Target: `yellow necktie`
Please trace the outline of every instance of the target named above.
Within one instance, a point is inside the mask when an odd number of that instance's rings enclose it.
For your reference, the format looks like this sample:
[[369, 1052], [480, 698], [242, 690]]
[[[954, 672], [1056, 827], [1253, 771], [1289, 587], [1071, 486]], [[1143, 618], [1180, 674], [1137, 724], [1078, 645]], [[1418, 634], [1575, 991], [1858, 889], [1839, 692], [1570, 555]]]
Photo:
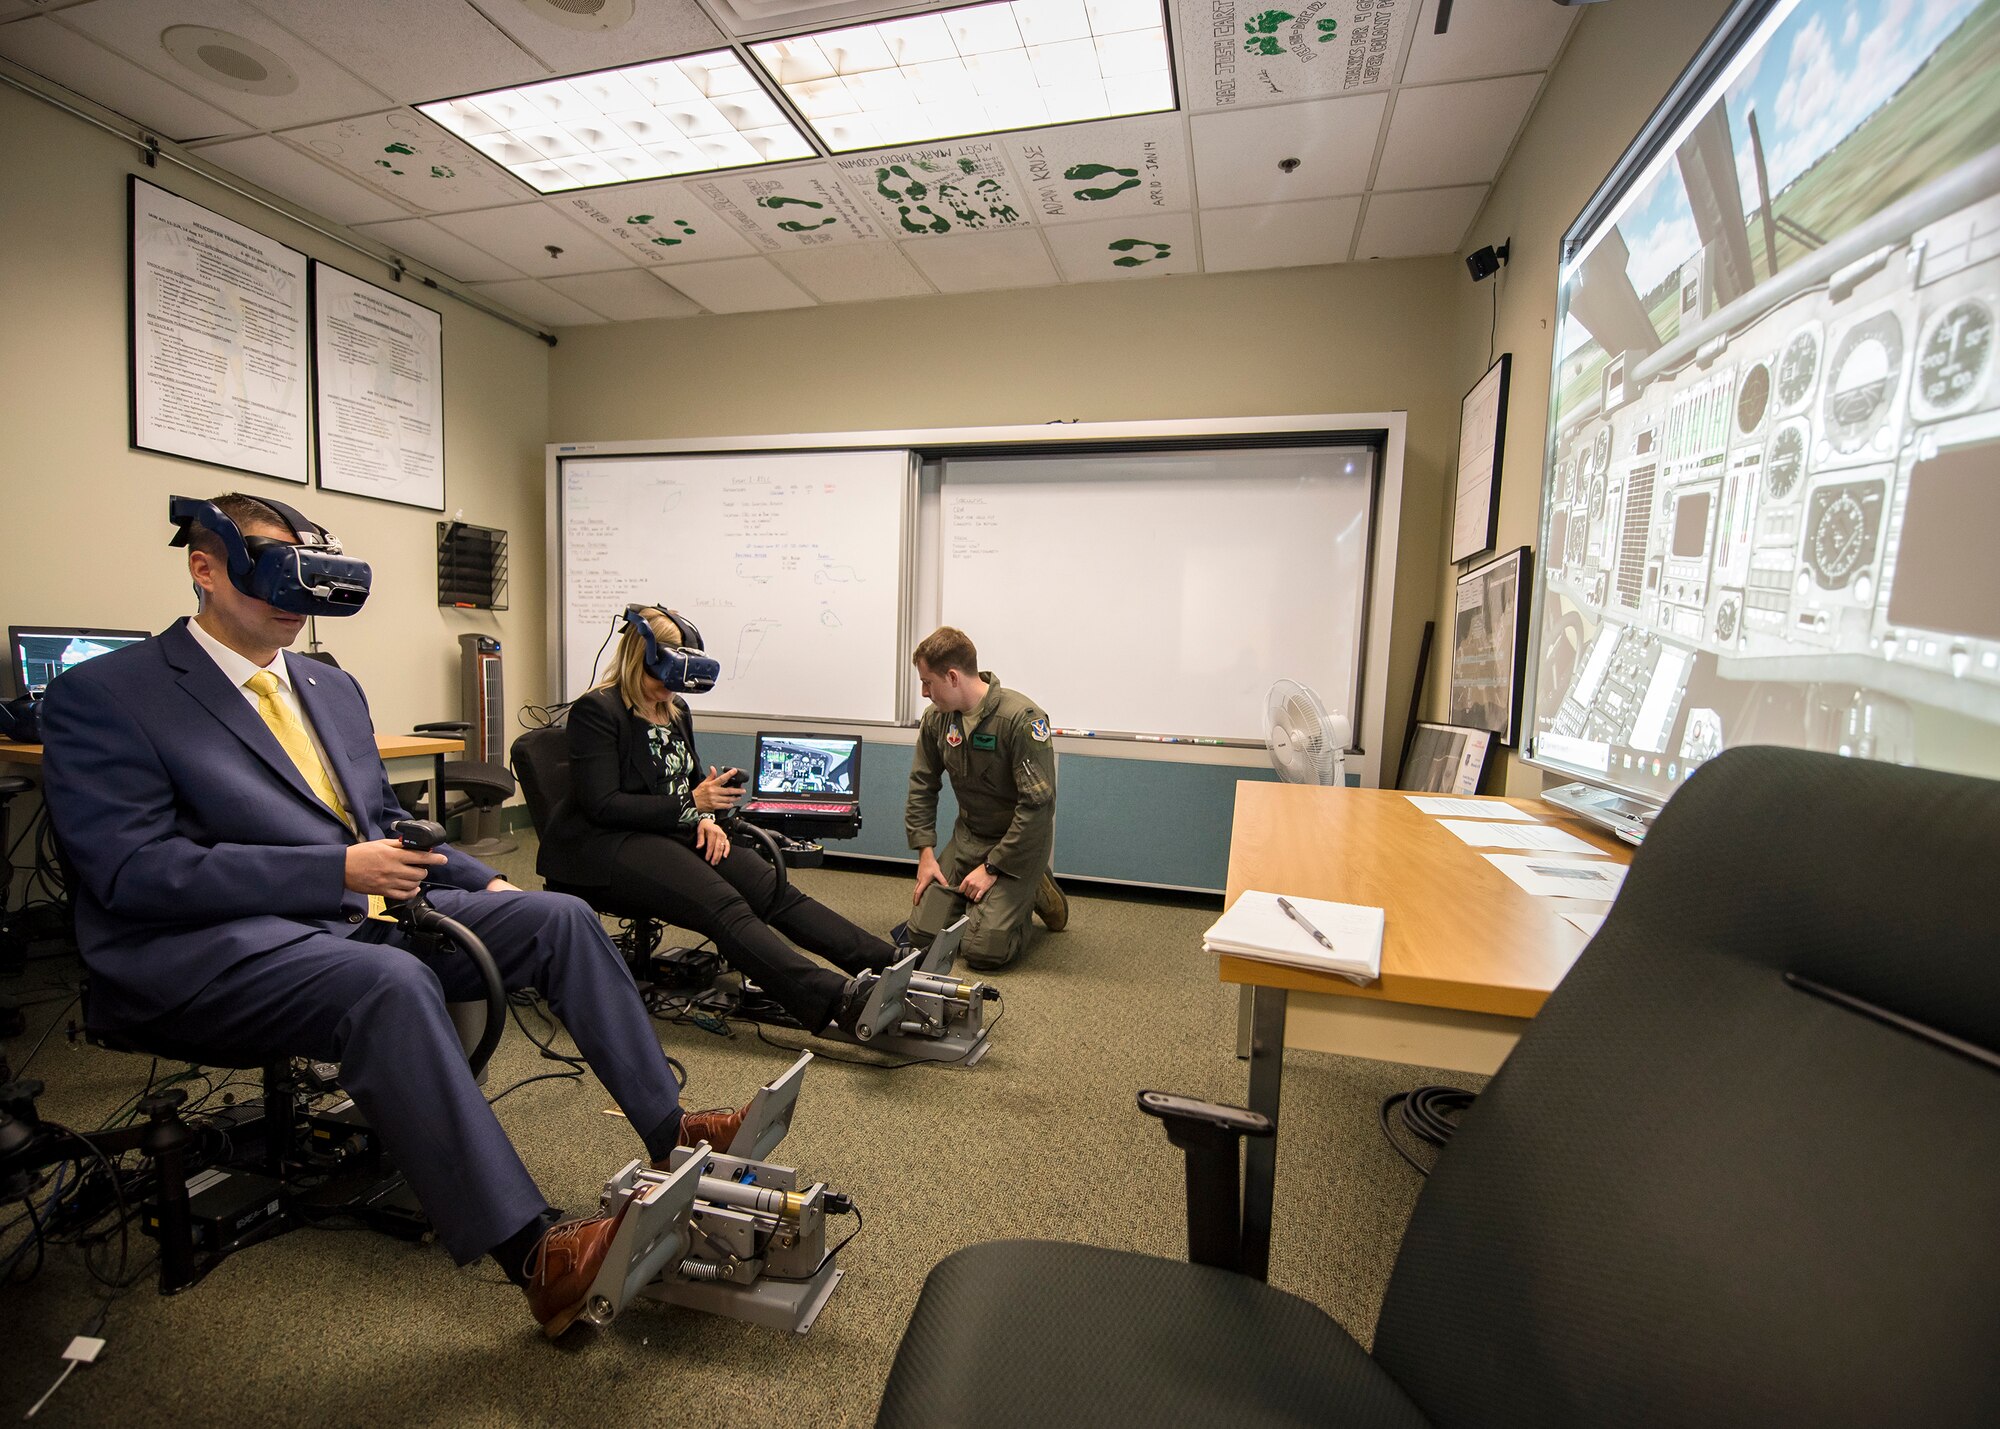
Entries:
[[[302, 722], [289, 706], [277, 696], [281, 681], [267, 669], [254, 675], [244, 684], [258, 696], [258, 712], [281, 746], [292, 760], [309, 787], [352, 833], [358, 834], [357, 825]], [[383, 915], [386, 901], [378, 895], [368, 895], [370, 917]]]

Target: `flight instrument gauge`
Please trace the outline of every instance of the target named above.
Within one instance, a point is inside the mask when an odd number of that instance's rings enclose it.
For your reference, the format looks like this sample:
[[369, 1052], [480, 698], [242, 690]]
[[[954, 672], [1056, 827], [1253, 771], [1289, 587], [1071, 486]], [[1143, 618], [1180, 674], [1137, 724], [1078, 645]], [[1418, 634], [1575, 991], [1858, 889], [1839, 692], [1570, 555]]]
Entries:
[[1599, 429], [1593, 442], [1591, 454], [1591, 467], [1594, 472], [1601, 475], [1608, 471], [1612, 440], [1612, 434], [1608, 426]]
[[1830, 440], [1839, 452], [1854, 453], [1868, 443], [1887, 419], [1899, 377], [1903, 353], [1902, 324], [1893, 313], [1883, 312], [1850, 328], [1831, 357], [1824, 407]]
[[1602, 520], [1605, 511], [1606, 481], [1604, 474], [1600, 472], [1591, 479], [1588, 506], [1589, 516], [1592, 521]]
[[1806, 443], [1804, 431], [1799, 425], [1782, 426], [1772, 439], [1764, 464], [1766, 491], [1770, 499], [1779, 500], [1789, 497], [1797, 488], [1805, 469]]
[[1841, 591], [1874, 559], [1882, 497], [1881, 482], [1863, 482], [1819, 489], [1813, 497], [1805, 555], [1821, 588]]
[[1777, 394], [1783, 409], [1792, 410], [1802, 405], [1811, 392], [1816, 374], [1819, 352], [1818, 337], [1812, 329], [1799, 331], [1791, 338], [1779, 360], [1776, 379]]
[[1994, 320], [1992, 310], [1982, 301], [1970, 298], [1955, 305], [1934, 322], [1921, 347], [1917, 363], [1917, 382], [1920, 399], [1932, 412], [1947, 412], [1965, 404], [1976, 393], [1991, 361]]
[[1558, 475], [1558, 499], [1564, 501], [1572, 499], [1574, 495], [1577, 475], [1575, 458], [1566, 458], [1559, 464]]
[[1768, 365], [1760, 362], [1752, 366], [1746, 374], [1738, 391], [1736, 410], [1736, 418], [1739, 435], [1748, 436], [1756, 432], [1768, 408], [1771, 391], [1771, 377]]

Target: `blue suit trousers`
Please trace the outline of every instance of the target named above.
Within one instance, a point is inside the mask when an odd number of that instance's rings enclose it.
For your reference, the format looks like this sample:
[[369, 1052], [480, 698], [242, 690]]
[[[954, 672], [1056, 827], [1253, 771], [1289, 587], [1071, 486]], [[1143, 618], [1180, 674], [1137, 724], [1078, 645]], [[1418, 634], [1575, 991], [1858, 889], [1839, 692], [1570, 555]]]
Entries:
[[[319, 933], [234, 964], [174, 1013], [126, 1032], [137, 1045], [213, 1065], [256, 1066], [297, 1055], [341, 1064], [341, 1080], [428, 1213], [441, 1241], [460, 1264], [470, 1263], [522, 1227], [548, 1206], [473, 1079], [446, 1003], [483, 997], [483, 984], [470, 960], [450, 947], [429, 961], [402, 947], [400, 932], [378, 941], [376, 922], [354, 936]], [[596, 1074], [641, 1134], [657, 1129], [678, 1107], [678, 1090], [637, 987], [594, 913], [578, 899], [546, 892], [471, 892], [440, 888], [426, 891], [434, 908], [468, 927], [486, 943], [509, 990], [530, 986], [543, 993]]]

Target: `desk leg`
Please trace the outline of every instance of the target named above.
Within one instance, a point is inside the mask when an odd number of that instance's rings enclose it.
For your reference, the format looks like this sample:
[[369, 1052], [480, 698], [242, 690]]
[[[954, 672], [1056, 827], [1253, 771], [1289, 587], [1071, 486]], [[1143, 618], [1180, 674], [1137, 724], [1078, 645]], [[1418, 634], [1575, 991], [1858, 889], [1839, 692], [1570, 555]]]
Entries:
[[[1287, 994], [1283, 988], [1255, 988], [1250, 1031], [1249, 1108], [1278, 1122]], [[1260, 1280], [1267, 1278], [1272, 1222], [1277, 1134], [1272, 1136], [1247, 1138], [1244, 1190], [1242, 1271]]]
[[444, 824], [444, 801], [445, 756], [441, 753], [433, 756], [433, 773], [429, 784], [428, 805], [428, 817], [439, 824]]
[[1247, 1060], [1251, 1055], [1254, 988], [1247, 984], [1239, 988], [1239, 999], [1236, 1055], [1239, 1060]]

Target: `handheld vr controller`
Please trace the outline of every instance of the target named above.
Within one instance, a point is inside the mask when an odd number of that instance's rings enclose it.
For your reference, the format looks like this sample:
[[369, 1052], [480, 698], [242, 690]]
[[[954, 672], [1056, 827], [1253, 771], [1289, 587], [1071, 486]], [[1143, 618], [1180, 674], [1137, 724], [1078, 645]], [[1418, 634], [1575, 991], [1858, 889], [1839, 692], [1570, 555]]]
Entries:
[[169, 546], [188, 546], [194, 524], [214, 534], [224, 546], [231, 585], [244, 594], [295, 615], [340, 616], [355, 614], [366, 601], [373, 579], [370, 564], [344, 554], [339, 539], [285, 503], [263, 497], [255, 498], [279, 514], [290, 525], [298, 544], [267, 537], [245, 536], [237, 525], [212, 502], [180, 496], [170, 498], [169, 518], [178, 529]]
[[[713, 688], [720, 675], [720, 662], [705, 654], [700, 632], [688, 618], [663, 606], [633, 604], [626, 607], [622, 617], [626, 629], [636, 632], [643, 643], [645, 669], [670, 691], [680, 693], [705, 693]], [[674, 647], [664, 646], [655, 634], [645, 613], [650, 610], [663, 610], [681, 631], [684, 643]]]

